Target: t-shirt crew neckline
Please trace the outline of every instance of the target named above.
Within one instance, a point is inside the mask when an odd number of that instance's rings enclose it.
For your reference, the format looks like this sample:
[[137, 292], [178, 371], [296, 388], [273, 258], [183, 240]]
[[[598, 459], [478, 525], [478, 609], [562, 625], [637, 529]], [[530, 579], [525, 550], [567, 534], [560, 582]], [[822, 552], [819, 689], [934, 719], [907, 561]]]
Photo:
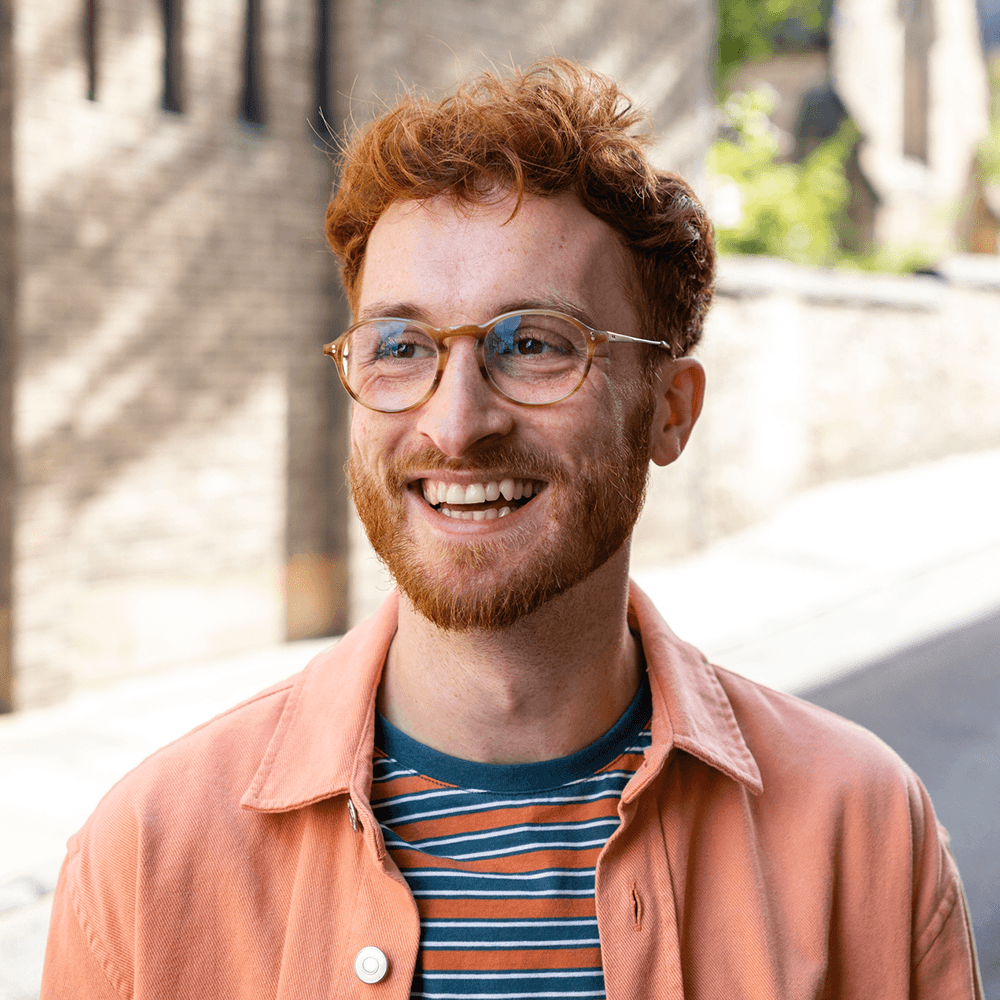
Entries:
[[651, 694], [647, 674], [643, 672], [639, 689], [618, 721], [602, 737], [571, 755], [551, 760], [520, 764], [494, 764], [469, 761], [439, 752], [416, 741], [391, 724], [377, 711], [375, 721], [375, 745], [404, 768], [439, 782], [467, 789], [509, 793], [532, 792], [558, 787], [589, 777], [609, 764], [635, 744], [640, 733], [650, 720], [652, 711]]

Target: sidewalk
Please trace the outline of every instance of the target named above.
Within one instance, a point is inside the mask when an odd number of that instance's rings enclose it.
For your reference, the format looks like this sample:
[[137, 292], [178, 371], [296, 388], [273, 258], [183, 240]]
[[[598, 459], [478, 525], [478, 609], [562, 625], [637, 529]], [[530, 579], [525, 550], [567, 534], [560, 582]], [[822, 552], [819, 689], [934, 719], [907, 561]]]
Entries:
[[[956, 457], [906, 471], [823, 487], [797, 498], [768, 521], [680, 563], [635, 575], [677, 633], [702, 648], [714, 661], [779, 688], [795, 692], [835, 678], [889, 652], [978, 617], [1000, 606], [1000, 453]], [[158, 747], [261, 688], [296, 671], [331, 640], [287, 644], [248, 655], [202, 664], [80, 695], [66, 704], [0, 719], [0, 1000], [27, 1000], [36, 996], [51, 895], [68, 836], [79, 827], [111, 784]]]

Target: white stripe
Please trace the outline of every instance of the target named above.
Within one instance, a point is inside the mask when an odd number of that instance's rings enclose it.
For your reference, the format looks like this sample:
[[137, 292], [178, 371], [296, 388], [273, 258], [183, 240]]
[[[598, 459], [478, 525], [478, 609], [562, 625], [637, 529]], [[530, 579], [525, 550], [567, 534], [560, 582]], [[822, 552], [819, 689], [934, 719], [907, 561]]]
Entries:
[[596, 868], [590, 868], [577, 870], [565, 869], [555, 869], [525, 874], [508, 874], [481, 872], [466, 872], [444, 868], [438, 869], [426, 869], [408, 868], [405, 873], [409, 877], [426, 877], [437, 876], [482, 879], [527, 880], [536, 880], [561, 875], [571, 877], [591, 877], [596, 875]]
[[596, 774], [568, 782], [558, 787], [568, 787], [589, 782], [595, 782], [611, 778], [630, 778], [637, 772], [629, 770], [615, 770], [617, 771], [599, 772]]
[[541, 971], [528, 970], [524, 972], [510, 973], [496, 973], [492, 972], [478, 973], [448, 972], [423, 972], [424, 979], [470, 979], [493, 980], [537, 978], [550, 978], [596, 976], [601, 975], [602, 969], [585, 970]]
[[448, 788], [388, 797], [374, 805], [380, 808], [390, 805], [394, 806], [428, 799], [467, 794], [473, 790], [461, 788]]
[[457, 854], [449, 854], [448, 857], [453, 860], [466, 860], [487, 857], [492, 857], [528, 853], [534, 850], [564, 848], [581, 850], [589, 847], [602, 846], [607, 842], [607, 837], [597, 840], [578, 842], [543, 842], [524, 844], [517, 844], [511, 847], [486, 851]]
[[418, 848], [468, 842], [542, 830], [551, 831], [563, 831], [592, 829], [597, 827], [613, 825], [617, 827], [619, 823], [618, 817], [608, 818], [586, 822], [566, 824], [527, 824], [516, 827], [499, 827], [475, 834], [459, 835], [443, 838], [433, 838], [410, 842], [409, 847]]
[[[386, 770], [378, 777], [373, 778], [373, 784], [382, 783], [401, 776], [419, 776], [416, 772], [410, 769], [401, 768], [397, 770]], [[376, 766], [381, 762], [375, 761]]]
[[460, 920], [426, 920], [421, 923], [426, 928], [446, 928], [489, 927], [550, 927], [561, 926], [572, 927], [597, 926], [597, 918], [560, 919], [547, 920], [525, 921], [511, 920], [507, 921], [475, 920], [464, 921]]
[[454, 994], [446, 993], [412, 992], [410, 997], [422, 997], [426, 1000], [532, 1000], [538, 998], [585, 997], [597, 1000], [606, 996], [603, 991], [595, 995], [592, 991], [574, 992], [534, 992], [528, 993], [507, 993], [499, 994], [495, 993], [483, 994], [459, 993]]
[[424, 890], [412, 891], [413, 897], [499, 898], [559, 896], [559, 897], [582, 896], [594, 896], [594, 891], [589, 890], [557, 890], [521, 891], [457, 890]]
[[[445, 950], [464, 950], [477, 948], [494, 952], [501, 952], [509, 948], [578, 947], [601, 944], [599, 938], [587, 939], [520, 941], [471, 941], [459, 940], [451, 942], [432, 943], [425, 941], [421, 944], [424, 949], [433, 948]], [[492, 978], [515, 978], [501, 975]], [[426, 979], [430, 974], [424, 973]], [[471, 975], [467, 978], [477, 978]]]
[[[582, 796], [568, 796], [513, 800], [498, 800], [490, 802], [489, 808], [485, 808], [480, 804], [473, 807], [457, 807], [449, 809], [436, 810], [393, 817], [393, 822], [397, 824], [408, 823], [427, 818], [466, 813], [485, 813], [508, 807], [515, 808], [524, 806], [596, 801], [602, 798], [618, 798], [621, 794], [616, 790], [611, 789]], [[384, 802], [374, 804], [374, 812], [386, 811]]]

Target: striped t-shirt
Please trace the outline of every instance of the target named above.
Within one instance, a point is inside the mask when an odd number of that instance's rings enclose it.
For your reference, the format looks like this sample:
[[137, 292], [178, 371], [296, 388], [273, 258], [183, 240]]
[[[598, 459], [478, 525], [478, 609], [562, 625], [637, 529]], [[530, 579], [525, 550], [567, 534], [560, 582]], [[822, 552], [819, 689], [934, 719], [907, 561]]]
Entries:
[[388, 849], [414, 894], [420, 916], [422, 938], [410, 996], [432, 1000], [501, 1000], [505, 998], [603, 998], [605, 994], [594, 894], [596, 858], [619, 823], [617, 808], [622, 789], [640, 765], [650, 741], [651, 700], [645, 675], [640, 690], [616, 725], [593, 744], [566, 758], [523, 765], [479, 764], [451, 757], [421, 745], [378, 716], [371, 801]]

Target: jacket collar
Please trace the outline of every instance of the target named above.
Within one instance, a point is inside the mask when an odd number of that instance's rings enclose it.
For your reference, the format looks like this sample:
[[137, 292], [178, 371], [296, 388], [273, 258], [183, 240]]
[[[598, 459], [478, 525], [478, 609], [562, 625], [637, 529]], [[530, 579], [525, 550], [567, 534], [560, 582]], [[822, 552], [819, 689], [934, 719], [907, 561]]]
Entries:
[[[360, 803], [366, 803], [371, 783], [375, 700], [383, 666], [396, 626], [399, 595], [393, 592], [376, 614], [345, 635], [334, 647], [319, 654], [295, 680], [264, 757], [240, 804], [248, 808], [270, 812], [288, 811], [346, 792]], [[629, 625], [641, 635], [652, 692], [653, 709], [652, 742], [648, 757], [652, 772], [658, 770], [673, 747], [684, 750], [759, 794], [763, 790], [758, 766], [744, 740], [730, 702], [714, 669], [697, 649], [677, 638], [658, 614], [650, 599], [634, 584], [630, 587]]]

